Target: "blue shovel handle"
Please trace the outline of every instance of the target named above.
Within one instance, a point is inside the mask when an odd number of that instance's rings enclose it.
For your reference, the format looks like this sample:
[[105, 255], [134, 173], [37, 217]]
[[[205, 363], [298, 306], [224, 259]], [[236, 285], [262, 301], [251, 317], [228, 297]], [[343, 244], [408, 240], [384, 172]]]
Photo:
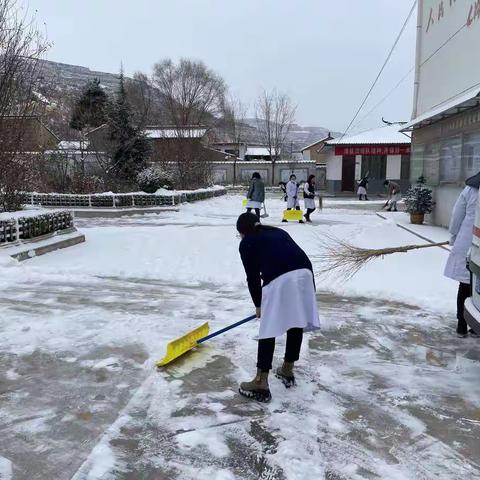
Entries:
[[210, 334], [198, 340], [197, 339], [197, 344], [203, 343], [204, 342], [225, 332], [234, 328], [250, 321], [256, 318], [256, 315], [253, 315], [237, 322], [217, 331]]

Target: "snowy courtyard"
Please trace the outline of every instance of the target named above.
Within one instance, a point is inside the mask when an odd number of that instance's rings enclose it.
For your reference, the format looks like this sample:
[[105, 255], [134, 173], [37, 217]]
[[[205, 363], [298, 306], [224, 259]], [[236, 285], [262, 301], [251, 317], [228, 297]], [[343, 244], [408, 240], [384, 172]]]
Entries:
[[[234, 224], [243, 207], [241, 195], [229, 195], [182, 206], [178, 212], [110, 219], [81, 219], [75, 225], [86, 235], [86, 243], [20, 263], [0, 256], [0, 480], [121, 480], [348, 479], [480, 479], [480, 339], [455, 337], [456, 284], [441, 275], [449, 252], [436, 248], [395, 255], [369, 264], [350, 280], [318, 274], [322, 268], [319, 257], [325, 232], [360, 246], [377, 248], [426, 242], [375, 214], [383, 202], [326, 199], [323, 211], [312, 214], [313, 225], [281, 224], [282, 203], [277, 195], [267, 199], [268, 218], [264, 222], [286, 229], [311, 258], [316, 274], [317, 293], [322, 329], [305, 337], [297, 372], [298, 387], [288, 390], [271, 375], [272, 400], [269, 404], [256, 403], [237, 395], [239, 381], [250, 380], [255, 370], [258, 326], [254, 320], [212, 340], [161, 370], [155, 368], [169, 341], [208, 320], [211, 332], [254, 313], [238, 251], [239, 240]], [[282, 360], [284, 340], [277, 341], [275, 367]]]

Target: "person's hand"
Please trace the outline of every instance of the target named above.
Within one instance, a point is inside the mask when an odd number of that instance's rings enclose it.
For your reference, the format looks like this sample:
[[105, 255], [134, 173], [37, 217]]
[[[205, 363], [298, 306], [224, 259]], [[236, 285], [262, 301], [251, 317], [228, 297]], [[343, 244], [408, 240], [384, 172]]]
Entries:
[[256, 316], [258, 320], [261, 316], [261, 307], [256, 307]]
[[449, 245], [452, 246], [454, 245], [456, 238], [455, 234], [453, 237], [452, 235], [449, 241]]

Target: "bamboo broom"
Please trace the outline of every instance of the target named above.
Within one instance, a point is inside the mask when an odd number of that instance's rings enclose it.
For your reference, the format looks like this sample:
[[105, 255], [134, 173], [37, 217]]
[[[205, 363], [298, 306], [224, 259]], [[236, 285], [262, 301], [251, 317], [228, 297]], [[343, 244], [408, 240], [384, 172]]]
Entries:
[[323, 251], [315, 258], [324, 264], [321, 273], [327, 273], [333, 270], [339, 272], [346, 280], [352, 277], [369, 262], [377, 258], [396, 253], [405, 253], [409, 251], [434, 247], [441, 247], [449, 244], [449, 241], [420, 245], [410, 245], [380, 249], [369, 249], [357, 247], [348, 242], [331, 236], [327, 236], [328, 242], [323, 242]]

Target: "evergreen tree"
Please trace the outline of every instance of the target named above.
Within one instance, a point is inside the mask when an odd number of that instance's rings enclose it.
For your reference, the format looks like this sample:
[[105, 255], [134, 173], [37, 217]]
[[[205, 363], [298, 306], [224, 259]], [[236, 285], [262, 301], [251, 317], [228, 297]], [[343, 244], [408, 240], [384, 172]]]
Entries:
[[150, 144], [141, 130], [133, 125], [133, 113], [127, 97], [123, 72], [121, 70], [119, 80], [119, 86], [115, 100], [111, 105], [108, 116], [109, 134], [109, 139], [112, 149], [111, 153], [112, 165], [114, 172], [121, 178], [125, 180], [130, 180], [134, 179], [137, 173], [144, 168], [147, 159], [150, 153]]
[[70, 122], [70, 127], [76, 130], [82, 131], [87, 127], [95, 128], [105, 123], [106, 119], [106, 112], [108, 101], [108, 96], [101, 86], [99, 78], [94, 78], [87, 83], [84, 88], [81, 95], [74, 108]]

